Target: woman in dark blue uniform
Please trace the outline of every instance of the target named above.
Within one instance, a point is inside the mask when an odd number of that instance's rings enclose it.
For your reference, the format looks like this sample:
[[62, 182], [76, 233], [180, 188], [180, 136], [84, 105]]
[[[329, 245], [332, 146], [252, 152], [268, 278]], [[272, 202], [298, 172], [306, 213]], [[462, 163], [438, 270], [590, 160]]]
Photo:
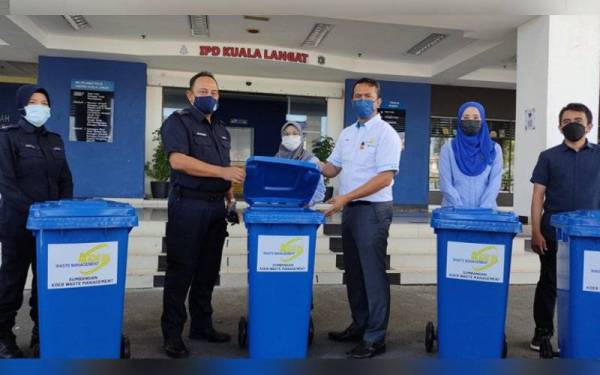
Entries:
[[30, 206], [36, 202], [73, 198], [73, 187], [71, 173], [65, 156], [64, 145], [60, 135], [47, 131], [44, 125], [50, 116], [50, 98], [46, 90], [36, 85], [24, 85], [17, 92], [17, 107], [22, 115], [17, 124], [0, 128], [0, 235], [1, 253], [0, 276], [0, 359], [23, 357], [23, 353], [16, 344], [15, 336], [12, 330], [15, 324], [15, 317], [23, 302], [23, 293], [29, 268], [32, 265], [33, 277], [30, 302], [31, 309], [30, 315], [34, 323], [30, 345], [34, 347], [39, 344], [37, 302], [35, 240], [31, 232], [26, 229], [26, 223]]

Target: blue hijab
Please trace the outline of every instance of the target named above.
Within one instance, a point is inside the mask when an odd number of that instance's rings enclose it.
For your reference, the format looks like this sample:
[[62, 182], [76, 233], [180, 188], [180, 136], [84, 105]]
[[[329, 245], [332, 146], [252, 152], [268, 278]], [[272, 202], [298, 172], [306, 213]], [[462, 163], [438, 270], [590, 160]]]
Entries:
[[49, 107], [50, 105], [50, 97], [47, 91], [43, 87], [36, 85], [31, 84], [29, 85], [24, 85], [19, 87], [16, 94], [16, 102], [17, 108], [22, 115], [25, 115], [25, 111], [24, 109], [28, 104], [29, 100], [34, 93], [41, 93], [45, 95], [48, 102]]
[[[456, 162], [462, 173], [468, 176], [477, 176], [481, 174], [487, 166], [492, 164], [496, 156], [495, 144], [490, 137], [484, 108], [479, 102], [466, 102], [458, 109], [457, 133], [456, 137], [452, 140], [452, 146]], [[466, 135], [463, 131], [461, 127], [463, 113], [469, 107], [473, 107], [479, 110], [481, 121], [481, 128], [478, 134], [471, 136]]]

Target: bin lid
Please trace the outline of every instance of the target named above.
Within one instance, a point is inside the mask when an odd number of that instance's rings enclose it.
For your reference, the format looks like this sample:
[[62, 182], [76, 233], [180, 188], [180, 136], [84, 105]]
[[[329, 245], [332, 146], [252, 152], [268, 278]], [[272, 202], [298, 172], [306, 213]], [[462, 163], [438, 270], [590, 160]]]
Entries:
[[580, 210], [552, 215], [551, 220], [551, 225], [562, 230], [565, 234], [574, 236], [587, 237], [600, 237], [600, 210]]
[[323, 213], [309, 209], [285, 208], [286, 207], [269, 209], [265, 207], [250, 207], [244, 211], [244, 222], [247, 228], [254, 224], [270, 224], [293, 225], [319, 225], [325, 223], [325, 218]]
[[246, 163], [246, 177], [244, 185], [244, 197], [249, 206], [260, 206], [303, 207], [307, 205], [314, 194], [320, 178], [320, 171], [314, 163], [302, 161], [272, 157], [255, 156], [248, 159]]
[[512, 212], [507, 212], [484, 208], [466, 208], [448, 207], [434, 210], [432, 214], [431, 226], [436, 229], [449, 229], [475, 231], [515, 233], [520, 233], [523, 228], [517, 216]]
[[102, 228], [130, 228], [138, 225], [138, 218], [135, 209], [129, 204], [110, 201], [99, 199], [89, 199], [85, 200], [72, 200], [52, 201], [33, 204], [30, 209], [27, 225], [28, 229], [36, 230], [43, 229], [69, 229]]

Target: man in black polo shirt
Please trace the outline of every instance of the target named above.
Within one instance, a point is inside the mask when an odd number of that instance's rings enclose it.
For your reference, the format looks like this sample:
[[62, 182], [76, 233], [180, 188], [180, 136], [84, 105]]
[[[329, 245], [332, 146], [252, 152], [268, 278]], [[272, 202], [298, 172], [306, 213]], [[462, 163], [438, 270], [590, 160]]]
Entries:
[[564, 136], [563, 143], [541, 153], [531, 179], [534, 185], [531, 210], [532, 230], [532, 249], [539, 254], [541, 263], [540, 277], [535, 294], [534, 307], [535, 333], [530, 345], [531, 350], [539, 351], [541, 338], [553, 336], [553, 322], [556, 299], [556, 267], [557, 247], [555, 230], [550, 224], [551, 215], [581, 209], [600, 209], [600, 147], [587, 141], [586, 136], [592, 128], [592, 113], [584, 104], [572, 103], [561, 109], [559, 116], [559, 129]]
[[226, 236], [226, 214], [234, 205], [231, 182], [243, 183], [245, 172], [240, 168], [230, 166], [230, 135], [223, 123], [215, 120], [213, 113], [218, 109], [219, 89], [215, 78], [209, 72], [201, 72], [192, 77], [186, 93], [190, 106], [169, 116], [162, 125], [161, 135], [171, 168], [171, 191], [168, 204], [168, 219], [166, 235], [167, 261], [163, 297], [163, 311], [161, 322], [164, 339], [164, 349], [169, 357], [180, 358], [187, 357], [189, 353], [181, 337], [186, 317], [185, 301], [189, 291], [190, 328], [189, 337], [213, 342], [229, 342], [230, 336], [213, 329], [211, 298], [219, 273], [223, 246]]

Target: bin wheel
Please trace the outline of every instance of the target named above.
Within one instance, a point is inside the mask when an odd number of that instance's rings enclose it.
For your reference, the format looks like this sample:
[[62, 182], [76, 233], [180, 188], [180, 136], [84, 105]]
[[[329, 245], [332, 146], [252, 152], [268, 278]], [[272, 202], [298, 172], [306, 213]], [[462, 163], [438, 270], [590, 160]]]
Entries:
[[312, 315], [309, 322], [308, 339], [308, 345], [309, 347], [312, 345], [315, 331], [313, 322]]
[[506, 335], [504, 335], [503, 349], [502, 352], [502, 358], [507, 358], [508, 350], [508, 345], [506, 337]]
[[247, 332], [248, 325], [247, 321], [245, 317], [241, 317], [238, 326], [238, 343], [240, 348], [242, 349], [246, 348], [247, 344], [247, 340], [248, 330]]
[[128, 336], [124, 335], [122, 335], [121, 339], [120, 358], [123, 359], [131, 359], [130, 341]]
[[549, 337], [543, 337], [540, 343], [540, 350], [539, 354], [540, 358], [545, 359], [552, 359], [554, 356], [554, 352], [552, 347], [551, 338]]
[[437, 338], [436, 332], [435, 329], [433, 322], [429, 321], [426, 326], [425, 335], [425, 348], [427, 352], [427, 353], [431, 353], [433, 350], [434, 342]]

